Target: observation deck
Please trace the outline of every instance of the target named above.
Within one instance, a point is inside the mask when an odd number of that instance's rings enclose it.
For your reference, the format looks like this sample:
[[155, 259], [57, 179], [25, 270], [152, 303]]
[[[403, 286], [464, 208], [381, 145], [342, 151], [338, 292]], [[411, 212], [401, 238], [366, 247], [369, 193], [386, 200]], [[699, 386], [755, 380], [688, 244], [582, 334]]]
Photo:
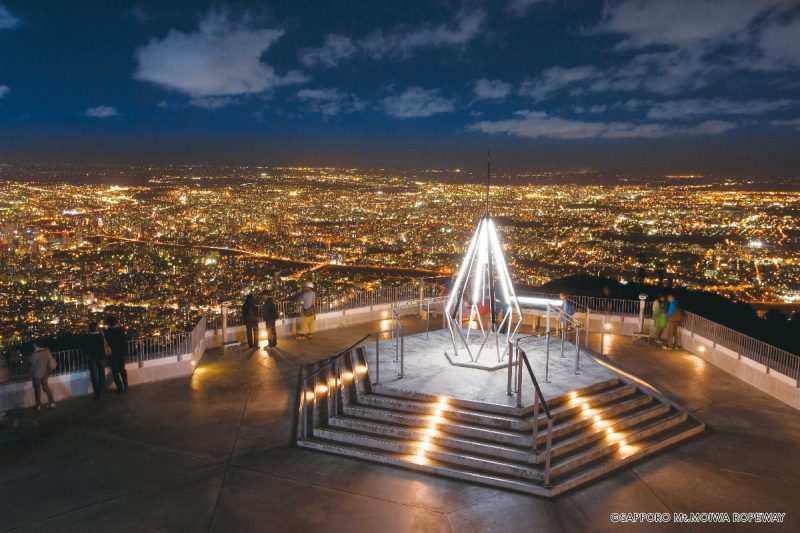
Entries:
[[[610, 513], [657, 513], [758, 512], [787, 513], [771, 531], [800, 530], [800, 517], [796, 513], [800, 466], [792, 457], [800, 444], [799, 411], [709, 361], [697, 349], [700, 333], [684, 330], [684, 350], [666, 351], [641, 343], [631, 333], [638, 329], [637, 301], [601, 315], [586, 336], [588, 347], [599, 359], [640, 378], [710, 429], [703, 434], [547, 500], [512, 490], [296, 447], [299, 369], [342, 352], [366, 335], [388, 330], [392, 322], [377, 305], [356, 324], [343, 324], [318, 331], [312, 340], [296, 341], [287, 333], [280, 338], [278, 350], [249, 351], [237, 344], [220, 345], [221, 331], [206, 330], [204, 353], [191, 376], [133, 386], [127, 395], [109, 396], [98, 403], [84, 396], [61, 402], [56, 410], [37, 413], [29, 409], [10, 411], [2, 422], [0, 457], [4, 485], [12, 488], [0, 502], [0, 530], [45, 531], [104, 530], [110, 522], [122, 529], [201, 531], [307, 530], [322, 526], [335, 531], [596, 531], [614, 529]], [[392, 388], [414, 379], [414, 364], [407, 358], [402, 379], [387, 337], [377, 388]], [[405, 337], [435, 332], [436, 316], [420, 318], [418, 301], [399, 319]], [[531, 365], [548, 402], [560, 396], [556, 388], [549, 392], [541, 366]], [[559, 382], [560, 345], [551, 350], [551, 383]], [[503, 377], [497, 401], [507, 396], [507, 371], [491, 373]], [[574, 352], [566, 348], [566, 373], [574, 368]], [[227, 328], [228, 344], [240, 336], [238, 325]], [[581, 369], [588, 374], [589, 355], [582, 354]], [[532, 409], [530, 397], [522, 396], [523, 409]], [[542, 360], [531, 347], [530, 360]]]

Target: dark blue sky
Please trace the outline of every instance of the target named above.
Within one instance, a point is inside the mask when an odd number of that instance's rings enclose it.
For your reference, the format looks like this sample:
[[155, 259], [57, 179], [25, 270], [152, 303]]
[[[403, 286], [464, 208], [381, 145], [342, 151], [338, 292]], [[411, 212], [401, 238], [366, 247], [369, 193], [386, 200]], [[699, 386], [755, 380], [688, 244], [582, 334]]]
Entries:
[[233, 2], [81, 2], [0, 0], [0, 157], [6, 160], [89, 161], [223, 161], [437, 167], [477, 165], [489, 146], [507, 169], [583, 169], [648, 172], [714, 172], [800, 175], [800, 103], [800, 0], [642, 0], [602, 1], [534, 0], [390, 2], [337, 1]]

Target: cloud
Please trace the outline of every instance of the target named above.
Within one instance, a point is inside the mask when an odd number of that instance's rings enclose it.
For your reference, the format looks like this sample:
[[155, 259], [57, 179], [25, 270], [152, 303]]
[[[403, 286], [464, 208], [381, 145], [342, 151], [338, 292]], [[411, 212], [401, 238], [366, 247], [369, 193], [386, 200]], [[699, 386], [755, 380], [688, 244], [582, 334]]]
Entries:
[[349, 37], [335, 34], [328, 34], [323, 45], [318, 48], [308, 48], [301, 51], [300, 60], [306, 67], [324, 66], [322, 67], [334, 67], [342, 60], [350, 57], [357, 53], [358, 48]]
[[10, 88], [6, 85], [0, 85], [0, 99], [1, 99], [7, 95], [10, 92]]
[[336, 89], [304, 89], [297, 92], [297, 98], [302, 101], [305, 102], [309, 111], [316, 112], [328, 117], [344, 113], [358, 111], [365, 109], [366, 104], [353, 94], [343, 92]]
[[523, 15], [527, 12], [529, 8], [536, 4], [542, 3], [549, 0], [509, 0], [508, 9], [513, 13], [519, 15]]
[[398, 29], [388, 32], [378, 30], [367, 35], [360, 43], [361, 48], [373, 59], [380, 59], [385, 57], [400, 58], [409, 58], [417, 49], [456, 46], [463, 46], [478, 36], [486, 19], [486, 12], [481, 10], [459, 12], [453, 24], [426, 25], [417, 29]]
[[603, 113], [608, 110], [608, 105], [598, 104], [590, 106], [586, 107], [582, 106], [577, 106], [575, 109], [576, 113], [591, 113], [595, 114], [599, 113]]
[[627, 64], [608, 69], [587, 90], [594, 92], [607, 92], [641, 90], [667, 95], [700, 89], [743, 69], [773, 70], [800, 67], [800, 48], [796, 44], [800, 29], [798, 0], [619, 0], [607, 2], [602, 21], [587, 34], [613, 34], [622, 38], [615, 48], [626, 53], [638, 52]]
[[480, 121], [468, 126], [468, 130], [478, 131], [490, 134], [505, 134], [513, 136], [529, 138], [546, 138], [568, 140], [599, 138], [608, 139], [651, 139], [672, 136], [701, 135], [719, 134], [733, 129], [736, 125], [730, 122], [718, 121], [705, 121], [693, 126], [672, 126], [658, 123], [610, 122], [581, 121], [554, 116], [541, 112], [527, 111], [518, 111], [512, 119], [493, 121]]
[[300, 72], [291, 71], [284, 75], [277, 74], [273, 67], [261, 61], [262, 56], [285, 32], [279, 28], [257, 28], [248, 16], [235, 21], [225, 12], [212, 11], [201, 20], [196, 31], [186, 33], [172, 28], [163, 38], [155, 38], [135, 51], [137, 66], [135, 78], [196, 98], [219, 96], [234, 96], [269, 92], [277, 87], [305, 82], [308, 78]]
[[653, 45], [665, 45], [684, 48], [714, 44], [724, 41], [738, 40], [744, 37], [748, 28], [757, 17], [773, 7], [786, 4], [786, 0], [632, 0], [609, 3], [605, 19], [597, 29], [601, 31], [622, 34], [625, 38], [621, 47], [638, 48]]
[[658, 120], [670, 120], [692, 118], [699, 116], [726, 115], [757, 115], [784, 109], [792, 105], [793, 101], [787, 99], [775, 100], [762, 100], [734, 101], [722, 99], [687, 99], [662, 102], [653, 105], [646, 114], [648, 118]]
[[566, 67], [562, 67], [558, 66], [549, 68], [543, 72], [539, 78], [532, 80], [525, 80], [521, 85], [519, 92], [520, 95], [530, 97], [537, 101], [541, 101], [546, 99], [561, 90], [572, 85], [599, 77], [601, 73], [598, 69], [592, 66], [584, 65], [586, 66]]
[[759, 38], [758, 45], [761, 55], [760, 66], [768, 68], [796, 68], [800, 67], [800, 25], [800, 16], [793, 20], [786, 22], [777, 21], [764, 29]]
[[795, 119], [781, 120], [775, 120], [770, 122], [771, 125], [778, 126], [792, 127], [800, 131], [800, 118]]
[[483, 78], [476, 81], [473, 88], [477, 100], [500, 100], [505, 99], [510, 93], [511, 95], [512, 88], [510, 84], [499, 80], [491, 80]]
[[18, 26], [20, 21], [19, 18], [14, 15], [0, 2], [0, 30], [12, 29]]
[[105, 105], [102, 105], [94, 107], [88, 108], [85, 113], [87, 117], [96, 118], [101, 118], [99, 119], [114, 117], [119, 115], [117, 109], [113, 107]]
[[401, 93], [388, 96], [382, 100], [384, 110], [388, 115], [401, 119], [427, 117], [437, 114], [452, 112], [455, 108], [455, 101], [441, 96], [439, 89], [426, 89], [419, 87], [410, 87]]
[[230, 96], [216, 96], [212, 97], [206, 97], [194, 98], [189, 101], [190, 105], [208, 110], [215, 110], [240, 102], [238, 98]]

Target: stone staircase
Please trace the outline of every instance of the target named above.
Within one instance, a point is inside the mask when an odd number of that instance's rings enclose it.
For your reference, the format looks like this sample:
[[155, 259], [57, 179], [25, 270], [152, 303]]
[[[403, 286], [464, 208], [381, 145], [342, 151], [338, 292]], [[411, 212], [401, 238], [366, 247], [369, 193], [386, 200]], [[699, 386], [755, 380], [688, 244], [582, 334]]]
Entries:
[[367, 363], [360, 348], [303, 368], [300, 383], [304, 393], [299, 396], [297, 444], [302, 447], [547, 497], [557, 495], [702, 432], [705, 426], [684, 412], [622, 376], [549, 400], [552, 423], [549, 462], [549, 479], [546, 483], [548, 421], [543, 411], [534, 419], [532, 406], [521, 408], [397, 391], [370, 385]]

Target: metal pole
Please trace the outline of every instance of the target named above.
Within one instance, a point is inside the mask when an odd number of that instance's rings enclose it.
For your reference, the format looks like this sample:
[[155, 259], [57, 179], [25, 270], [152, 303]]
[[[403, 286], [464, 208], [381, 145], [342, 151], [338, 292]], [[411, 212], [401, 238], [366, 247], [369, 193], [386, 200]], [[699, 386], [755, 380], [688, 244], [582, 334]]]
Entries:
[[523, 356], [521, 350], [517, 346], [517, 380], [516, 385], [517, 391], [517, 407], [520, 408], [522, 407], [522, 362]]
[[537, 450], [538, 433], [539, 407], [538, 394], [534, 391], [533, 419], [532, 446], [533, 451], [535, 456]]
[[640, 304], [639, 309], [639, 333], [642, 334], [644, 333], [644, 322], [645, 310], [647, 295], [645, 294], [640, 294], [639, 297]]
[[426, 340], [430, 339], [429, 338], [430, 324], [430, 307], [431, 301], [430, 297], [427, 301], [427, 312], [426, 317], [427, 321], [426, 326]]
[[551, 458], [552, 436], [552, 418], [548, 418], [548, 432], [546, 444], [545, 460], [545, 464], [544, 483], [545, 487], [550, 487], [550, 476]]
[[546, 355], [545, 378], [545, 383], [550, 383], [549, 374], [549, 363], [550, 347], [550, 343], [551, 333], [548, 331], [546, 334]]
[[512, 369], [514, 361], [513, 343], [510, 339], [508, 342], [508, 362], [507, 391], [507, 395], [510, 396], [512, 395]]
[[566, 322], [564, 322], [560, 329], [561, 342], [560, 357], [564, 358], [566, 330], [565, 332], [566, 326]]
[[404, 338], [401, 333], [400, 340], [400, 373], [399, 377], [402, 378], [404, 377]]
[[376, 336], [376, 360], [375, 369], [376, 379], [375, 383], [377, 386], [380, 382], [380, 359], [379, 355], [380, 337], [380, 332]]
[[580, 371], [580, 330], [576, 327], [575, 331], [576, 339], [575, 343], [576, 349], [575, 372], [576, 376]]

